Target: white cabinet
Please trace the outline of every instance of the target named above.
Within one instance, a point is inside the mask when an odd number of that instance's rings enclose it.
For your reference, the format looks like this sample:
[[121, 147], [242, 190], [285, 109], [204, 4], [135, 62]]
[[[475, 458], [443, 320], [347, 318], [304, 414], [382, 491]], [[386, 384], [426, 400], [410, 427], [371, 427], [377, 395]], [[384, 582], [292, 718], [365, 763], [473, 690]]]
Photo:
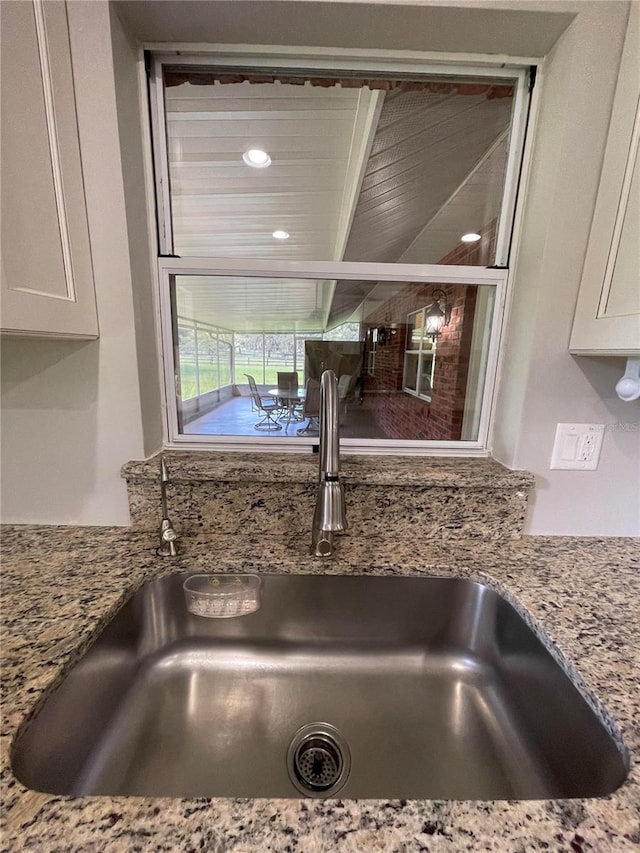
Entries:
[[638, 152], [640, 137], [640, 3], [632, 3], [601, 178], [570, 343], [570, 351], [577, 354], [632, 356], [640, 354], [640, 170]]
[[98, 337], [98, 326], [74, 92], [74, 83], [66, 4], [60, 0], [0, 3], [1, 27], [1, 167], [2, 331], [7, 333], [84, 338]]

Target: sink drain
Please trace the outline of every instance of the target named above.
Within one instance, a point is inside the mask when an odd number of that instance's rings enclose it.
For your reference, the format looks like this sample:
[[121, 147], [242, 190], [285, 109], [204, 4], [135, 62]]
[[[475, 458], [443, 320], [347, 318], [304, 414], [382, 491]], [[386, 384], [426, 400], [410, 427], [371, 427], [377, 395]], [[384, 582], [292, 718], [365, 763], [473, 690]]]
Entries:
[[287, 768], [292, 782], [301, 793], [313, 797], [326, 797], [338, 791], [346, 783], [350, 769], [350, 752], [344, 737], [335, 727], [325, 723], [312, 723], [304, 726], [296, 733], [289, 747], [287, 755]]
[[305, 741], [296, 752], [294, 759], [294, 769], [299, 779], [309, 790], [316, 791], [325, 790], [335, 785], [339, 777], [342, 766], [342, 759], [334, 744], [323, 738], [316, 737]]

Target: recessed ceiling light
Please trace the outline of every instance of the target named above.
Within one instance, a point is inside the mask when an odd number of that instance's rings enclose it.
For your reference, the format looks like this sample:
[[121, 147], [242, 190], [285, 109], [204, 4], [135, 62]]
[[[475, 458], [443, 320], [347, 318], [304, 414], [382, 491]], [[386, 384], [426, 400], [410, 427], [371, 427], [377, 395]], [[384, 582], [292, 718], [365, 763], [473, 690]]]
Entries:
[[481, 235], [477, 233], [472, 232], [462, 235], [461, 240], [463, 242], [469, 243], [474, 242], [481, 240]]
[[272, 161], [267, 152], [257, 148], [252, 148], [243, 153], [242, 158], [246, 164], [254, 168], [264, 168], [270, 165]]
[[284, 240], [289, 239], [290, 235], [289, 232], [282, 230], [275, 230], [272, 234], [273, 238], [280, 240]]

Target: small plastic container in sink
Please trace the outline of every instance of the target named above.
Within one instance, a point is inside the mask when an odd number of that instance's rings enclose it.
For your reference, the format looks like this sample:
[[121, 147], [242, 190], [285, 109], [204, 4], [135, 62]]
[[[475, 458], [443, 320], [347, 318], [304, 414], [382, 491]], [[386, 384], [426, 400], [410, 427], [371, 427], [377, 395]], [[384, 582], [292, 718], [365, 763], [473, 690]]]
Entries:
[[186, 579], [183, 585], [188, 610], [195, 615], [211, 618], [228, 618], [246, 615], [255, 611], [260, 607], [260, 598], [261, 578], [255, 574], [195, 574]]

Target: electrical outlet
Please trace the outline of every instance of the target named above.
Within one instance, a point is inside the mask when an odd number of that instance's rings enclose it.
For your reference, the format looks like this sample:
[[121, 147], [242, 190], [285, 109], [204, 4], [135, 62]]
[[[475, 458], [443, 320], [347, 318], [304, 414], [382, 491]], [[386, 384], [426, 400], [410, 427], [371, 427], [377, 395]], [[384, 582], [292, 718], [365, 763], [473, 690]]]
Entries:
[[604, 424], [558, 424], [555, 437], [550, 467], [551, 469], [570, 470], [597, 470], [605, 428]]

